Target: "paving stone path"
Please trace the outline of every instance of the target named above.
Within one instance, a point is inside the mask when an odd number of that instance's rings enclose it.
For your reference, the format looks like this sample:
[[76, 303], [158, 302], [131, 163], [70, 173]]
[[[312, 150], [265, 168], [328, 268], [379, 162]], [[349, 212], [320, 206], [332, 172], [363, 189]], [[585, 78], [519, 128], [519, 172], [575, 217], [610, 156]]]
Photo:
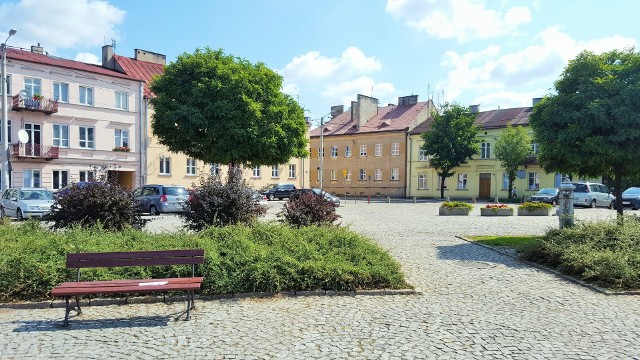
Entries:
[[[59, 308], [30, 308], [21, 304], [0, 306], [0, 359], [42, 358], [123, 359], [138, 358], [251, 359], [640, 359], [640, 296], [609, 296], [598, 293], [479, 246], [457, 239], [455, 235], [502, 234], [540, 234], [559, 223], [557, 217], [480, 217], [478, 208], [468, 217], [439, 217], [434, 203], [372, 204], [349, 202], [339, 209], [343, 224], [369, 236], [386, 249], [401, 263], [408, 279], [420, 293], [416, 295], [377, 296], [318, 296], [230, 299], [199, 301], [189, 323], [174, 319], [183, 309], [184, 303], [91, 306], [66, 329], [60, 327], [64, 311]], [[615, 212], [605, 209], [577, 209], [577, 219], [611, 219]], [[154, 221], [150, 231], [160, 231], [175, 228], [176, 217], [162, 217]], [[281, 203], [270, 203], [272, 218]]]

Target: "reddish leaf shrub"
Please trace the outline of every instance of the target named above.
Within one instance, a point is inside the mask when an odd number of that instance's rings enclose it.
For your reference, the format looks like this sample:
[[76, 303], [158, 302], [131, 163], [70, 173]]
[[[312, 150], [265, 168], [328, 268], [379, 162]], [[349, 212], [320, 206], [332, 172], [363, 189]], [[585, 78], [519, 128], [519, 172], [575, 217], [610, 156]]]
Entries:
[[285, 222], [292, 226], [300, 227], [314, 225], [331, 225], [341, 217], [336, 213], [336, 209], [332, 203], [321, 197], [308, 193], [301, 193], [300, 195], [289, 199], [285, 204], [281, 212], [277, 214], [281, 222]]

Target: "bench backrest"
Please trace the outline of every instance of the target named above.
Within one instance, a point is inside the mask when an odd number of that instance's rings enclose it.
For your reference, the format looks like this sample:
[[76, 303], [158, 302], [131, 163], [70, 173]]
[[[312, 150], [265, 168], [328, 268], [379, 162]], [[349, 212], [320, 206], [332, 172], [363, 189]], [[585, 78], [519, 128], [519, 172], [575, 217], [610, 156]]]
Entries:
[[172, 250], [150, 251], [122, 252], [86, 253], [67, 253], [66, 268], [78, 268], [116, 267], [139, 266], [183, 265], [187, 265], [204, 264], [204, 249], [191, 249], [189, 250]]

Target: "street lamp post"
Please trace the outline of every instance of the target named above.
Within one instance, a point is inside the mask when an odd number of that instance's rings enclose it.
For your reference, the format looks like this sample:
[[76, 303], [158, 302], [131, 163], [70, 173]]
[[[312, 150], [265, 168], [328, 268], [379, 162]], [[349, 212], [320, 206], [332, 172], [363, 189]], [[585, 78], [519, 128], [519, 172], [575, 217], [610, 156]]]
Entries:
[[319, 165], [318, 169], [319, 173], [320, 189], [323, 190], [323, 178], [324, 176], [323, 171], [323, 167], [324, 161], [323, 163], [324, 155], [324, 118], [333, 114], [333, 112], [330, 113], [322, 116], [320, 120], [320, 145], [319, 156], [320, 158]]
[[7, 82], [6, 65], [7, 49], [6, 44], [10, 37], [16, 34], [17, 30], [11, 29], [7, 38], [4, 43], [0, 44], [2, 55], [1, 75], [0, 78], [1, 82], [2, 106], [2, 158], [2, 165], [1, 169], [2, 173], [2, 180], [0, 188], [3, 192], [9, 185], [9, 161], [8, 126]]

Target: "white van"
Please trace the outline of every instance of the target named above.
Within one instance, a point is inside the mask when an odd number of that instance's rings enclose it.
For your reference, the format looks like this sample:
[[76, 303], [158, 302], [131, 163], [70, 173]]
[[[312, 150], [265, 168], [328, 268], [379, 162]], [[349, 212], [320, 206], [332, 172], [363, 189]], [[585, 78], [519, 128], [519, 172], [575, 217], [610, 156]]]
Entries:
[[573, 182], [572, 184], [576, 187], [574, 191], [574, 201], [573, 199], [574, 206], [579, 206], [595, 208], [597, 206], [613, 208], [615, 197], [610, 192], [608, 188], [603, 184], [586, 182]]

